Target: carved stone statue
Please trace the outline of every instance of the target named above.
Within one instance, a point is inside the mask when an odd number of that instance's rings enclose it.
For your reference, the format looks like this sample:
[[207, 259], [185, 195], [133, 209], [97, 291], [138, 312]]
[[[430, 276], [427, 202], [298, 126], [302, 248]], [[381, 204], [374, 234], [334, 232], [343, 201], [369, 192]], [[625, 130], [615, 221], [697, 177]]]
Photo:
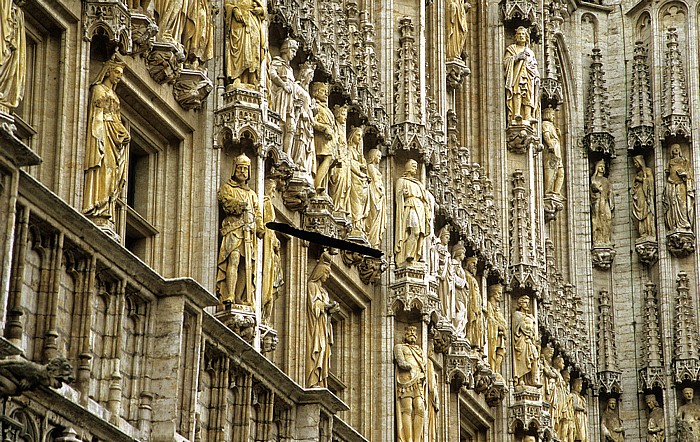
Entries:
[[450, 238], [450, 233], [449, 228], [446, 224], [439, 232], [433, 247], [434, 251], [431, 269], [437, 280], [437, 289], [438, 297], [442, 306], [442, 311], [444, 316], [449, 319], [452, 317], [452, 309], [453, 277], [451, 272], [452, 258], [448, 246]]
[[676, 231], [691, 231], [694, 211], [694, 181], [692, 167], [690, 161], [683, 155], [680, 145], [674, 144], [670, 147], [671, 157], [666, 169], [667, 177], [666, 187], [664, 193], [665, 218], [667, 227], [671, 232]]
[[452, 314], [452, 321], [454, 325], [457, 336], [465, 337], [467, 328], [468, 317], [469, 291], [470, 287], [467, 278], [467, 273], [463, 266], [463, 262], [466, 254], [466, 248], [461, 240], [453, 247], [451, 252], [452, 258], [451, 268], [452, 286], [453, 293], [451, 299], [451, 303], [453, 307]]
[[417, 177], [418, 165], [415, 160], [410, 159], [406, 162], [404, 174], [396, 181], [395, 188], [396, 213], [395, 232], [395, 259], [397, 265], [410, 264], [415, 261], [422, 261], [424, 240], [431, 228], [430, 205], [426, 189], [423, 184]]
[[251, 161], [244, 153], [235, 158], [232, 177], [224, 184], [220, 188], [218, 192], [218, 200], [226, 215], [221, 224], [221, 234], [222, 240], [218, 258], [217, 283], [217, 291], [223, 304], [244, 305], [255, 308], [255, 264], [257, 249], [257, 238], [264, 238], [264, 227], [256, 193], [248, 185]]
[[[570, 390], [570, 373], [565, 367], [560, 371], [562, 395], [562, 410], [560, 419], [560, 439], [564, 442], [574, 442], [575, 430], [575, 426], [573, 405], [572, 394]], [[563, 367], [563, 358], [561, 364]]]
[[[280, 250], [281, 244], [275, 232], [265, 227], [263, 239], [263, 261], [262, 284], [262, 303], [261, 316], [263, 323], [269, 324], [274, 306], [274, 302], [278, 295], [279, 288], [283, 283], [283, 274]], [[272, 198], [276, 190], [276, 181], [272, 179], [265, 179], [265, 194], [263, 202], [263, 224], [265, 225], [269, 222], [275, 221], [275, 211]]]
[[564, 180], [564, 167], [563, 165], [559, 131], [555, 124], [555, 109], [551, 108], [547, 108], [542, 111], [542, 137], [544, 142], [546, 154], [545, 157], [545, 167], [544, 171], [545, 181], [545, 193], [561, 196], [561, 191]]
[[478, 257], [469, 257], [466, 261], [466, 275], [468, 295], [466, 336], [473, 348], [482, 351], [485, 343], [485, 323], [483, 299], [478, 281], [476, 277]]
[[13, 0], [1, 0], [0, 6], [0, 110], [7, 113], [2, 107], [9, 108], [17, 108], [24, 95], [26, 76], [26, 46], [24, 16], [23, 11]]
[[588, 414], [587, 400], [582, 394], [583, 382], [581, 378], [575, 378], [572, 384], [572, 405], [574, 416], [575, 435], [574, 440], [582, 442], [588, 442]]
[[548, 374], [548, 376], [552, 375], [554, 391], [552, 393], [551, 405], [552, 409], [551, 413], [553, 426], [558, 435], [561, 440], [566, 440], [565, 435], [565, 428], [562, 427], [569, 422], [565, 422], [567, 410], [566, 410], [568, 398], [568, 384], [565, 384], [561, 373], [564, 368], [564, 362], [561, 354], [553, 358], [551, 367], [553, 372]]
[[351, 175], [350, 166], [350, 157], [347, 139], [346, 126], [348, 109], [347, 105], [335, 105], [333, 111], [335, 119], [336, 135], [336, 165], [331, 169], [330, 178], [329, 192], [335, 206], [336, 211], [344, 214], [350, 218], [351, 211], [350, 204]]
[[631, 192], [633, 201], [632, 214], [636, 222], [640, 238], [655, 238], [656, 234], [655, 226], [654, 205], [654, 178], [652, 169], [646, 166], [644, 156], [638, 155], [633, 158], [634, 164], [638, 171], [635, 177]]
[[446, 59], [449, 60], [459, 58], [466, 61], [466, 53], [468, 25], [468, 21], [467, 14], [468, 10], [464, 0], [448, 0], [446, 7], [446, 26], [447, 30], [446, 53]]
[[[553, 366], [553, 358], [554, 350], [552, 346], [548, 344], [541, 349], [540, 369], [541, 371], [543, 387], [543, 400], [552, 405], [556, 402], [557, 389], [556, 388], [558, 376], [556, 371]], [[554, 411], [552, 409], [553, 421], [556, 421], [554, 417]]]
[[306, 384], [307, 388], [320, 387], [326, 388], [330, 365], [331, 347], [333, 343], [333, 337], [331, 321], [331, 315], [340, 310], [337, 302], [331, 300], [327, 290], [323, 285], [329, 278], [331, 269], [330, 265], [331, 259], [327, 252], [323, 252], [311, 273], [307, 285], [307, 348], [306, 365], [307, 371]]
[[267, 50], [267, 42], [264, 24], [266, 13], [263, 3], [259, 0], [225, 0], [224, 4], [227, 33], [225, 48], [226, 61], [225, 66], [225, 73], [228, 81], [235, 87], [257, 88], [260, 82], [261, 64]]
[[350, 174], [349, 205], [352, 222], [355, 230], [365, 232], [366, 221], [369, 214], [368, 196], [369, 188], [369, 180], [367, 164], [364, 155], [363, 143], [364, 127], [353, 127], [348, 137], [349, 170]]
[[692, 387], [687, 387], [682, 390], [682, 393], [686, 403], [678, 408], [677, 413], [678, 442], [700, 442], [700, 406], [699, 406], [693, 402], [694, 391]]
[[386, 230], [386, 221], [387, 215], [384, 179], [379, 165], [382, 155], [380, 149], [373, 149], [368, 152], [367, 159], [367, 175], [369, 180], [368, 199], [368, 210], [367, 217], [365, 221], [365, 229], [369, 243], [372, 247], [379, 248]]
[[181, 39], [184, 29], [186, 17], [185, 14], [187, 6], [187, 0], [154, 0], [154, 12], [158, 27], [158, 40], [168, 42], [182, 49], [181, 43]]
[[308, 91], [310, 84], [315, 72], [316, 64], [312, 62], [306, 62], [301, 65], [298, 81], [294, 84], [294, 107], [293, 120], [294, 134], [291, 147], [290, 156], [293, 161], [301, 168], [312, 175], [316, 173], [316, 155], [314, 149], [314, 120], [312, 99]]
[[503, 295], [503, 286], [500, 284], [494, 284], [488, 287], [487, 325], [488, 339], [488, 361], [491, 368], [494, 372], [500, 375], [502, 362], [506, 354], [506, 334], [508, 326], [500, 307]]
[[624, 442], [625, 436], [625, 432], [622, 420], [619, 418], [616, 410], [617, 406], [617, 399], [612, 397], [607, 400], [606, 408], [604, 411], [601, 420], [601, 434], [604, 442]]
[[279, 56], [274, 57], [271, 62], [269, 71], [269, 75], [271, 83], [270, 88], [270, 108], [280, 116], [283, 135], [283, 151], [291, 156], [292, 141], [295, 134], [295, 82], [294, 73], [290, 63], [295, 56], [297, 52], [299, 45], [297, 41], [288, 37], [282, 43]]
[[197, 68], [202, 64], [213, 58], [214, 53], [213, 36], [213, 28], [212, 17], [209, 5], [209, 0], [189, 0], [186, 11], [182, 41], [188, 62], [192, 68]]
[[601, 160], [596, 163], [594, 172], [591, 178], [590, 183], [591, 214], [592, 224], [592, 240], [593, 246], [609, 246], [612, 242], [611, 234], [614, 205], [612, 186], [609, 180], [605, 175], [606, 171], [605, 160]]
[[428, 376], [427, 385], [428, 424], [428, 442], [438, 442], [438, 427], [437, 416], [440, 408], [440, 404], [438, 384], [438, 378], [432, 360], [428, 358], [427, 363], [427, 372]]
[[311, 94], [314, 100], [315, 112], [313, 125], [314, 129], [314, 134], [315, 154], [317, 158], [317, 169], [314, 181], [314, 185], [318, 193], [323, 193], [327, 192], [330, 170], [337, 156], [336, 151], [336, 125], [333, 113], [328, 106], [328, 84], [319, 82], [315, 82], [311, 84]]
[[6, 359], [0, 360], [0, 399], [6, 399], [11, 396], [18, 396], [27, 391], [33, 390], [41, 386], [56, 388], [60, 388], [63, 383], [69, 383], [74, 382], [73, 369], [66, 358], [59, 357], [51, 360], [45, 365], [41, 365], [34, 362], [22, 359]]
[[536, 121], [535, 116], [538, 109], [540, 76], [538, 71], [537, 62], [534, 52], [528, 47], [530, 40], [528, 29], [521, 26], [515, 30], [515, 42], [507, 47], [504, 59], [506, 98], [508, 113], [508, 125], [529, 125]]
[[405, 333], [403, 343], [395, 345], [394, 349], [397, 406], [397, 433], [399, 442], [422, 442], [426, 406], [424, 392], [426, 388], [426, 382], [427, 370], [425, 357], [422, 349], [417, 343], [417, 332], [415, 326], [407, 326]]
[[538, 351], [539, 339], [535, 317], [530, 312], [530, 298], [526, 294], [518, 298], [516, 310], [513, 315], [512, 329], [513, 337], [513, 374], [516, 385], [541, 386], [540, 382], [539, 367], [538, 363], [539, 357], [539, 349]]
[[92, 86], [88, 112], [88, 131], [86, 142], [84, 169], [84, 186], [83, 213], [99, 225], [112, 225], [116, 199], [122, 191], [126, 181], [126, 158], [130, 136], [121, 119], [119, 99], [115, 92], [116, 86], [122, 78], [124, 63], [113, 58], [105, 63]]
[[649, 408], [649, 413], [647, 427], [647, 433], [646, 442], [665, 442], [665, 422], [663, 409], [661, 409], [654, 394], [647, 394], [645, 397], [646, 404]]

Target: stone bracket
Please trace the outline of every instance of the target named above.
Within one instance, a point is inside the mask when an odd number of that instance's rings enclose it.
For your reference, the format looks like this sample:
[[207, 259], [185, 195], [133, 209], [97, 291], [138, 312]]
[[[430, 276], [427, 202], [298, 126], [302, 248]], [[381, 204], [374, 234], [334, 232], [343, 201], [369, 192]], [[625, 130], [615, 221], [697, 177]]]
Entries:
[[616, 255], [616, 251], [614, 250], [612, 246], [603, 246], [599, 247], [592, 247], [591, 252], [592, 263], [595, 268], [605, 271], [610, 270], [613, 261]]
[[526, 154], [530, 148], [535, 152], [539, 152], [542, 151], [542, 147], [536, 131], [534, 127], [530, 125], [517, 125], [511, 124], [506, 130], [508, 151], [519, 154]]
[[456, 58], [446, 62], [446, 70], [447, 82], [448, 86], [454, 89], [459, 89], [463, 84], [465, 79], [471, 72], [465, 61]]
[[541, 81], [541, 88], [542, 94], [541, 98], [542, 104], [542, 108], [549, 107], [557, 108], [563, 101], [563, 95], [561, 82], [557, 79], [553, 78], [543, 78]]
[[427, 282], [425, 277], [427, 270], [422, 263], [417, 263], [411, 266], [400, 267], [394, 270], [394, 281], [390, 287], [390, 292], [388, 302], [389, 314], [393, 315], [401, 311], [408, 311], [415, 309], [419, 311], [423, 317], [430, 317], [432, 313], [440, 314], [440, 305], [436, 285]]
[[313, 183], [313, 179], [308, 172], [294, 170], [290, 178], [285, 181], [282, 196], [285, 206], [291, 210], [298, 211], [303, 211], [308, 207], [310, 199], [316, 194]]
[[159, 42], [155, 42], [146, 59], [150, 76], [159, 84], [170, 83], [174, 83], [181, 69], [184, 59], [184, 55], [173, 43]]
[[383, 258], [375, 258], [367, 256], [364, 256], [361, 261], [357, 263], [357, 267], [360, 279], [365, 284], [370, 284], [375, 285], [379, 283], [381, 279], [381, 275], [385, 272], [388, 267], [388, 262]]
[[695, 236], [693, 232], [689, 231], [676, 231], [667, 235], [667, 246], [669, 251], [673, 256], [681, 258], [691, 255], [695, 250]]
[[544, 208], [545, 222], [556, 220], [557, 214], [564, 209], [564, 205], [565, 199], [561, 195], [553, 194], [546, 194], [544, 198]]
[[683, 138], [689, 142], [691, 139], [691, 129], [690, 118], [688, 115], [678, 114], [671, 114], [662, 117], [662, 124], [663, 128], [661, 136], [662, 139], [673, 137]]
[[209, 94], [213, 89], [213, 84], [203, 71], [194, 69], [181, 69], [173, 87], [173, 91], [176, 101], [186, 110], [201, 110], [202, 104]]
[[332, 237], [338, 237], [338, 227], [333, 214], [334, 207], [332, 199], [325, 193], [315, 196], [309, 199], [309, 203], [303, 215], [302, 224], [304, 230], [315, 232]]
[[647, 265], [653, 265], [658, 259], [658, 244], [654, 238], [640, 238], [635, 241], [635, 249], [638, 255], [641, 262]]
[[547, 440], [551, 439], [552, 433], [552, 424], [549, 404], [541, 400], [541, 393], [539, 387], [525, 386], [517, 386], [513, 394], [514, 403], [509, 407], [508, 414], [508, 429], [510, 433], [514, 433], [520, 428], [527, 430], [534, 429], [541, 436], [548, 436]]
[[225, 310], [214, 314], [217, 318], [234, 332], [251, 345], [253, 345], [255, 334], [256, 319], [254, 311], [248, 306], [242, 306], [234, 305]]
[[158, 31], [158, 27], [153, 18], [145, 14], [133, 11], [130, 11], [131, 21], [131, 32], [132, 48], [131, 55], [144, 54], [151, 50], [155, 41], [155, 37]]

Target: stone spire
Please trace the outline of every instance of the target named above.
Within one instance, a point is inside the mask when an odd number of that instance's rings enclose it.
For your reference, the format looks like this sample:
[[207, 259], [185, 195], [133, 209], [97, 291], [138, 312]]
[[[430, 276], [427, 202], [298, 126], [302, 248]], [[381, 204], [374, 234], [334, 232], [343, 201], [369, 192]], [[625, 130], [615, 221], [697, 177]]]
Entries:
[[598, 375], [601, 391], [608, 394], [621, 392], [621, 372], [619, 368], [615, 340], [615, 330], [612, 300], [610, 294], [607, 290], [601, 290], [599, 294], [598, 337]]
[[663, 74], [663, 90], [662, 115], [663, 129], [662, 134], [664, 138], [672, 136], [683, 137], [689, 140], [691, 135], [686, 78], [683, 65], [683, 58], [678, 43], [678, 34], [675, 27], [669, 27], [667, 31], [667, 46]]
[[584, 136], [583, 140], [584, 146], [591, 151], [600, 152], [607, 156], [611, 157], [615, 157], [614, 146], [614, 137], [610, 132], [609, 125], [610, 109], [608, 103], [608, 92], [605, 83], [605, 73], [603, 67], [601, 51], [599, 48], [594, 48], [592, 52], [592, 57], [593, 61], [590, 67], [590, 79], [588, 87], [588, 97], [585, 116]]
[[652, 102], [651, 81], [648, 63], [648, 50], [641, 41], [637, 41], [635, 44], [631, 83], [629, 116], [628, 123], [628, 149], [641, 148], [653, 148], [654, 142], [654, 120]]
[[656, 387], [663, 388], [665, 384], [664, 379], [664, 370], [663, 362], [659, 316], [659, 311], [656, 286], [650, 281], [646, 283], [644, 291], [644, 341], [643, 346], [644, 366], [640, 371], [640, 379], [641, 387], [646, 390], [650, 390]]
[[420, 87], [418, 76], [418, 56], [415, 41], [415, 27], [410, 17], [403, 17], [399, 22], [398, 30], [400, 34], [396, 65], [395, 78], [394, 123], [402, 123], [406, 122], [417, 123], [421, 123]]
[[562, 4], [561, 0], [552, 0], [545, 8], [544, 50], [545, 66], [545, 72], [541, 80], [542, 96], [542, 104], [541, 108], [550, 107], [556, 108], [562, 103], [563, 97], [562, 88], [560, 78], [560, 71], [557, 42], [557, 36], [561, 34], [561, 25], [564, 21], [561, 10], [567, 7]]
[[693, 302], [689, 289], [689, 280], [686, 272], [682, 271], [678, 273], [677, 282], [677, 292], [675, 302], [674, 329], [674, 361], [676, 382], [691, 381], [697, 380], [700, 368], [700, 360], [698, 348], [699, 341], [697, 324]]

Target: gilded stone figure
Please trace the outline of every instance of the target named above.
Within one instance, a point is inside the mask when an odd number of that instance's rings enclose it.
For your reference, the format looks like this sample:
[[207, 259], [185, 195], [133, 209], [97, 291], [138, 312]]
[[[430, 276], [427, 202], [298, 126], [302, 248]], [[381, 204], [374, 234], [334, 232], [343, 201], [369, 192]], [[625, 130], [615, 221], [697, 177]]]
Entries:
[[316, 68], [316, 64], [312, 62], [305, 62], [300, 67], [299, 79], [294, 85], [293, 91], [294, 107], [292, 128], [294, 126], [294, 134], [291, 146], [290, 157], [299, 167], [313, 176], [316, 172], [316, 157], [314, 149], [314, 120], [312, 100], [308, 90]]
[[545, 193], [561, 196], [561, 191], [564, 180], [564, 170], [561, 147], [559, 130], [555, 123], [555, 109], [551, 108], [545, 108], [542, 112], [542, 137], [544, 142], [546, 154], [545, 157], [545, 167], [544, 171], [545, 181]]
[[687, 387], [682, 390], [682, 395], [686, 403], [678, 408], [677, 413], [678, 442], [700, 442], [700, 406], [694, 403], [694, 391], [692, 387]]
[[440, 408], [440, 404], [438, 382], [438, 377], [433, 364], [432, 360], [428, 358], [427, 363], [427, 372], [428, 376], [427, 385], [428, 425], [428, 442], [438, 442], [438, 424], [437, 419]]
[[260, 82], [261, 65], [267, 50], [267, 42], [265, 26], [266, 12], [263, 3], [259, 0], [224, 0], [225, 20], [227, 27], [227, 35], [225, 47], [226, 67], [225, 73], [228, 80], [234, 87], [257, 88]]
[[583, 382], [581, 378], [575, 378], [572, 384], [572, 405], [574, 416], [575, 435], [574, 440], [581, 442], [588, 442], [588, 407], [586, 398], [582, 395]]
[[645, 397], [646, 404], [649, 408], [649, 414], [647, 424], [647, 431], [646, 442], [665, 442], [665, 421], [663, 409], [661, 409], [654, 394], [647, 394]]
[[600, 428], [603, 442], [624, 442], [625, 436], [625, 432], [622, 420], [618, 417], [617, 406], [617, 402], [616, 398], [612, 397], [607, 399], [606, 407], [602, 415]]
[[233, 304], [255, 308], [255, 266], [257, 246], [257, 239], [264, 237], [265, 230], [256, 192], [248, 186], [251, 161], [244, 153], [235, 158], [232, 176], [228, 181], [221, 186], [218, 192], [218, 200], [225, 213], [225, 217], [221, 224], [221, 234], [222, 240], [218, 258], [217, 289], [222, 304]]
[[353, 127], [348, 136], [349, 169], [350, 173], [349, 205], [351, 218], [355, 231], [365, 233], [366, 222], [369, 214], [368, 196], [369, 190], [369, 184], [368, 167], [364, 155], [363, 141], [364, 127]]
[[183, 46], [186, 54], [187, 60], [191, 67], [198, 68], [204, 63], [213, 58], [214, 51], [212, 15], [209, 5], [209, 0], [189, 0], [187, 6], [185, 17], [185, 21], [182, 39]]
[[540, 76], [538, 70], [537, 61], [534, 53], [529, 47], [530, 39], [528, 29], [521, 26], [515, 30], [515, 42], [507, 47], [504, 58], [506, 101], [508, 112], [508, 125], [529, 125], [536, 120], [539, 98], [539, 90]]
[[326, 193], [328, 188], [329, 175], [331, 167], [336, 159], [336, 125], [333, 113], [328, 106], [328, 83], [315, 82], [311, 84], [311, 94], [314, 100], [315, 111], [313, 124], [314, 130], [314, 137], [315, 153], [317, 160], [317, 169], [314, 181], [314, 185], [318, 193]]
[[478, 281], [476, 277], [478, 257], [470, 257], [466, 259], [466, 271], [465, 275], [467, 283], [466, 288], [468, 295], [467, 315], [466, 336], [473, 349], [483, 350], [485, 339], [485, 331], [484, 329], [485, 323], [483, 299]]
[[415, 326], [407, 326], [402, 344], [395, 345], [394, 350], [397, 407], [396, 414], [398, 442], [422, 442], [426, 407], [426, 400], [425, 395], [427, 376], [426, 358], [421, 347], [417, 343], [417, 331]]
[[614, 205], [612, 186], [610, 180], [605, 176], [606, 170], [606, 165], [604, 160], [600, 160], [595, 165], [595, 169], [590, 181], [591, 216], [592, 222], [592, 240], [593, 246], [609, 246], [612, 242], [611, 234]]
[[519, 386], [528, 385], [537, 387], [541, 386], [540, 382], [539, 367], [539, 351], [538, 349], [539, 341], [535, 316], [530, 313], [530, 298], [526, 294], [518, 298], [516, 310], [513, 315], [512, 329], [513, 337], [513, 373], [515, 384]]
[[295, 132], [295, 81], [293, 69], [290, 63], [295, 56], [299, 45], [297, 41], [288, 37], [282, 43], [279, 56], [275, 56], [272, 60], [270, 65], [269, 74], [271, 84], [270, 89], [270, 108], [280, 116], [283, 135], [283, 151], [291, 156], [291, 150], [293, 139]]
[[168, 42], [182, 49], [181, 40], [185, 26], [187, 6], [187, 0], [154, 0], [154, 12], [158, 27], [158, 40]]
[[[565, 367], [559, 372], [561, 373], [562, 383], [561, 387], [563, 391], [563, 398], [560, 428], [561, 429], [560, 438], [563, 442], [575, 442], [574, 438], [575, 434], [575, 426], [573, 404], [573, 396], [570, 390], [570, 373]], [[561, 364], [563, 367], [563, 358]]]
[[384, 179], [380, 167], [380, 163], [382, 156], [380, 149], [371, 149], [368, 153], [366, 158], [367, 166], [367, 175], [369, 180], [368, 189], [368, 210], [365, 222], [365, 229], [369, 243], [372, 247], [379, 248], [381, 244], [386, 228], [387, 217]]
[[[283, 274], [281, 258], [281, 245], [276, 233], [272, 230], [265, 227], [263, 239], [263, 261], [262, 284], [262, 303], [261, 316], [263, 323], [269, 324], [270, 322], [275, 300], [278, 296], [279, 287], [283, 284]], [[265, 194], [263, 202], [263, 225], [275, 221], [275, 210], [272, 198], [276, 191], [276, 181], [272, 179], [265, 179]]]
[[395, 188], [396, 213], [395, 232], [395, 259], [397, 265], [409, 265], [415, 261], [422, 261], [424, 240], [431, 228], [430, 205], [426, 189], [421, 181], [417, 178], [418, 164], [415, 160], [409, 159], [405, 164], [404, 174], [396, 181]]
[[319, 387], [326, 388], [329, 374], [331, 350], [333, 339], [331, 316], [339, 310], [339, 306], [337, 302], [331, 300], [327, 290], [323, 285], [330, 277], [331, 265], [331, 258], [327, 252], [323, 252], [309, 277], [307, 285], [307, 330], [306, 334], [307, 344], [306, 366], [307, 370], [306, 383], [307, 388]]
[[446, 56], [447, 60], [459, 58], [466, 61], [466, 50], [468, 35], [467, 36], [468, 29], [467, 6], [463, 0], [448, 0], [446, 7], [446, 25], [447, 29]]
[[450, 238], [450, 233], [449, 228], [446, 224], [439, 232], [433, 247], [434, 251], [433, 257], [434, 261], [431, 267], [437, 280], [437, 292], [442, 308], [443, 315], [449, 319], [452, 317], [452, 291], [453, 281], [451, 265], [452, 265], [452, 258], [448, 246]]
[[84, 188], [83, 213], [97, 224], [103, 226], [113, 226], [113, 219], [116, 200], [122, 191], [126, 181], [126, 160], [130, 136], [121, 119], [120, 102], [115, 90], [123, 75], [124, 63], [113, 58], [105, 63], [92, 86], [88, 110], [88, 132], [86, 142], [84, 169]]
[[654, 178], [652, 169], [646, 166], [644, 156], [638, 155], [633, 158], [634, 164], [638, 171], [635, 176], [632, 188], [632, 215], [636, 222], [640, 238], [655, 238], [656, 234], [655, 226], [654, 205]]
[[467, 279], [467, 273], [463, 266], [463, 262], [465, 258], [466, 248], [461, 240], [452, 249], [452, 265], [451, 263], [452, 288], [453, 292], [451, 301], [453, 308], [451, 313], [452, 317], [452, 321], [455, 328], [456, 335], [464, 337], [466, 336], [468, 317], [467, 313], [469, 302], [469, 283]]
[[488, 287], [487, 323], [488, 341], [488, 361], [492, 370], [500, 376], [502, 362], [506, 354], [506, 334], [508, 326], [500, 307], [503, 297], [503, 286], [500, 284], [493, 284]]
[[348, 109], [347, 105], [336, 105], [333, 109], [335, 120], [336, 136], [335, 134], [336, 146], [336, 165], [331, 169], [329, 183], [329, 191], [337, 212], [344, 214], [349, 218], [351, 214], [350, 200], [351, 182], [350, 157], [347, 136], [347, 117]]
[[694, 181], [692, 167], [690, 162], [683, 154], [679, 144], [673, 144], [670, 148], [670, 159], [666, 170], [667, 178], [666, 187], [664, 193], [665, 218], [667, 227], [671, 232], [678, 231], [691, 231], [694, 209]]
[[561, 355], [557, 355], [552, 359], [553, 379], [553, 384], [554, 390], [551, 403], [552, 409], [551, 415], [554, 429], [561, 440], [565, 440], [565, 430], [564, 426], [569, 423], [565, 421], [567, 417], [568, 386], [565, 382], [561, 373], [564, 368], [564, 362]]
[[24, 13], [14, 0], [0, 0], [0, 111], [7, 113], [7, 108], [17, 108], [24, 95], [27, 67], [26, 60], [27, 56], [24, 17]]

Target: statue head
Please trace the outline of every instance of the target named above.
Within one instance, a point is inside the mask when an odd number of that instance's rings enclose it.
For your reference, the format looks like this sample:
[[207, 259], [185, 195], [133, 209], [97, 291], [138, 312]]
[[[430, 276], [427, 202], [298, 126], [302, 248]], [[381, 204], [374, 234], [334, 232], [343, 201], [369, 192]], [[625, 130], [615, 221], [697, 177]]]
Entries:
[[694, 391], [694, 389], [690, 387], [687, 387], [682, 390], [683, 396], [686, 400], [689, 403], [693, 401]]
[[602, 159], [595, 163], [594, 175], [597, 176], [604, 176], [604, 175], [606, 171], [606, 164], [604, 159]]
[[633, 157], [633, 162], [636, 167], [640, 170], [641, 170], [646, 166], [645, 161], [645, 159], [643, 155], [637, 155]]
[[617, 405], [617, 401], [616, 398], [612, 397], [609, 397], [607, 401], [606, 410], [614, 411], [615, 410]]
[[333, 113], [335, 117], [336, 121], [340, 122], [341, 124], [345, 123], [347, 119], [348, 110], [348, 106], [347, 104], [343, 104], [341, 105], [335, 105], [333, 109]]
[[314, 282], [318, 281], [322, 282], [326, 282], [330, 275], [331, 265], [331, 257], [328, 252], [324, 251], [319, 258], [316, 265], [312, 271], [308, 281], [310, 282]]
[[518, 309], [519, 310], [529, 311], [530, 298], [529, 296], [525, 295], [518, 297], [517, 303]]
[[328, 95], [328, 84], [323, 82], [312, 82], [310, 88], [310, 92], [312, 96], [317, 100], [324, 102], [326, 102]]
[[287, 59], [290, 60], [295, 56], [299, 47], [299, 43], [295, 40], [291, 38], [286, 38], [282, 43], [280, 50], [281, 54], [287, 54]]
[[235, 158], [234, 163], [232, 177], [236, 182], [246, 183], [249, 179], [250, 175], [250, 171], [251, 159], [244, 154], [241, 154]]
[[413, 159], [410, 159], [406, 161], [404, 168], [404, 175], [416, 176], [418, 168], [418, 164], [417, 161]]
[[564, 369], [564, 360], [562, 356], [560, 355], [558, 355], [553, 358], [552, 363], [553, 367], [558, 368], [556, 369], [560, 370]]
[[348, 145], [358, 147], [362, 145], [362, 143], [364, 132], [364, 126], [360, 126], [358, 127], [356, 126], [351, 128], [350, 133], [348, 136]]
[[552, 122], [554, 121], [555, 113], [555, 109], [550, 107], [549, 107], [542, 109], [542, 118], [544, 121], [548, 121]]
[[682, 155], [681, 148], [680, 144], [675, 143], [677, 144], [672, 144], [670, 147], [670, 152], [671, 158], [681, 157]]
[[316, 63], [311, 61], [306, 61], [305, 63], [301, 64], [300, 68], [299, 77], [299, 82], [307, 87], [313, 78], [315, 71], [316, 67]]
[[521, 45], [526, 45], [530, 43], [530, 39], [529, 30], [523, 26], [519, 26], [515, 31], [515, 42]]
[[536, 442], [536, 437], [531, 435], [525, 435], [522, 440], [522, 442]]
[[440, 230], [438, 234], [441, 244], [447, 246], [449, 242], [450, 238], [450, 234], [449, 225], [444, 225]]
[[68, 360], [62, 357], [57, 357], [50, 360], [46, 367], [49, 378], [50, 386], [54, 388], [60, 388], [63, 383], [72, 383], [75, 379], [73, 375], [73, 369]]
[[493, 284], [488, 287], [488, 298], [494, 300], [498, 303], [502, 302], [503, 290], [503, 285], [499, 283], [495, 283], [497, 284]]
[[369, 151], [367, 155], [367, 160], [369, 164], [379, 164], [381, 160], [382, 156], [382, 154], [380, 150], [375, 148]]
[[269, 196], [273, 194], [277, 189], [277, 181], [274, 179], [270, 178], [266, 178], [264, 181], [264, 191], [265, 195]]
[[572, 385], [572, 389], [575, 393], [579, 393], [580, 394], [582, 390], [583, 384], [582, 378], [577, 378], [573, 380]]
[[541, 352], [542, 356], [545, 360], [551, 364], [554, 352], [554, 350], [552, 346], [548, 343], [547, 345], [542, 348]]
[[109, 80], [110, 89], [115, 89], [122, 77], [125, 65], [125, 62], [117, 58], [116, 53], [112, 58], [105, 62], [102, 68], [98, 74], [92, 85], [102, 84]]
[[417, 330], [416, 326], [407, 326], [404, 333], [404, 337], [403, 342], [409, 344], [416, 344], [417, 340]]
[[655, 395], [653, 394], [648, 394], [646, 395], [645, 396], [645, 402], [649, 408], [650, 410], [654, 410], [655, 408], [659, 407], [659, 405]]
[[477, 270], [478, 258], [476, 257], [467, 257], [465, 262], [466, 262], [465, 268], [466, 266], [467, 271], [473, 275], [475, 275]]
[[454, 245], [452, 249], [452, 257], [456, 260], [461, 262], [463, 260], [466, 253], [466, 248], [463, 243], [464, 242], [460, 241]]

